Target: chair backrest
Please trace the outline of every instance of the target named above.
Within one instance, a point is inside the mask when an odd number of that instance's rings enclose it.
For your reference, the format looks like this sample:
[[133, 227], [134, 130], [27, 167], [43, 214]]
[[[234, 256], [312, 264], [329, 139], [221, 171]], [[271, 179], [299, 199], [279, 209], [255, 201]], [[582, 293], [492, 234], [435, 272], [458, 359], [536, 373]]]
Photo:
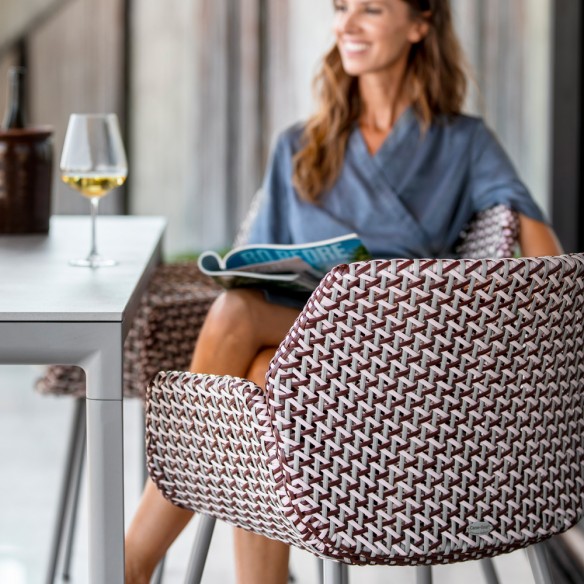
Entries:
[[567, 529], [582, 516], [584, 502], [584, 254], [553, 257], [488, 260], [400, 260], [364, 262], [336, 267], [320, 284], [279, 349], [268, 373], [268, 400], [276, 438], [277, 462], [282, 477], [278, 490], [291, 522], [314, 543], [316, 552], [355, 563], [410, 564], [464, 560], [510, 551]]
[[517, 213], [505, 205], [501, 204], [477, 213], [472, 220], [462, 231], [458, 242], [455, 247], [456, 257], [469, 258], [498, 258], [513, 257], [518, 246], [519, 228], [519, 218]]

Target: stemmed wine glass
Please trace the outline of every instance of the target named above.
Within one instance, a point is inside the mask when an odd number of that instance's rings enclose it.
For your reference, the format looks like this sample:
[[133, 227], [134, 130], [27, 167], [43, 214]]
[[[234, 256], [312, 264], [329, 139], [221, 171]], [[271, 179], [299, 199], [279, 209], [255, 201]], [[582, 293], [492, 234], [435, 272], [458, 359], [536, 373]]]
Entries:
[[70, 260], [70, 265], [95, 268], [116, 265], [116, 261], [104, 258], [98, 254], [96, 246], [96, 219], [100, 198], [106, 195], [113, 189], [123, 184], [127, 176], [127, 161], [116, 114], [72, 114], [69, 120], [60, 165], [62, 180], [91, 201], [91, 249], [87, 258]]

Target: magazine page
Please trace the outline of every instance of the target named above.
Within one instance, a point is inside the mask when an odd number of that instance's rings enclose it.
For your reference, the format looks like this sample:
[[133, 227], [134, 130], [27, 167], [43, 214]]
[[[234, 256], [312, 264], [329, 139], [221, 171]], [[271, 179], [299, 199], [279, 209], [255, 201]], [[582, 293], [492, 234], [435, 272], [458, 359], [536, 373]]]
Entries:
[[369, 259], [370, 255], [356, 234], [350, 234], [342, 237], [301, 245], [284, 245], [268, 244], [248, 245], [233, 249], [223, 259], [216, 253], [211, 251], [203, 253], [199, 258], [198, 264], [202, 272], [212, 277], [224, 288], [245, 287], [257, 287], [282, 291], [310, 292], [315, 289], [325, 274], [336, 265]]
[[349, 263], [371, 258], [357, 234], [353, 233], [336, 238], [306, 244], [294, 245], [259, 244], [242, 246], [233, 250], [226, 255], [223, 261], [224, 267], [229, 270], [238, 269], [243, 266], [255, 264], [262, 264], [266, 265], [271, 262], [276, 262], [285, 258], [298, 257], [318, 271], [322, 276], [333, 267], [341, 263]]

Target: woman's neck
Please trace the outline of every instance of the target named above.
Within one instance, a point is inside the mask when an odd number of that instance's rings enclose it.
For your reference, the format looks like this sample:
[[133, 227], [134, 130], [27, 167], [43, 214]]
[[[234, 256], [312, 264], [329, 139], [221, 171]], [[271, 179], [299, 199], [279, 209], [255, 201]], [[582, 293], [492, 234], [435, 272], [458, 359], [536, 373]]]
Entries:
[[389, 73], [385, 71], [383, 74], [375, 73], [364, 75], [359, 78], [359, 89], [362, 106], [362, 110], [359, 122], [360, 126], [379, 133], [389, 133], [400, 116], [411, 103], [403, 90], [406, 69], [405, 65]]

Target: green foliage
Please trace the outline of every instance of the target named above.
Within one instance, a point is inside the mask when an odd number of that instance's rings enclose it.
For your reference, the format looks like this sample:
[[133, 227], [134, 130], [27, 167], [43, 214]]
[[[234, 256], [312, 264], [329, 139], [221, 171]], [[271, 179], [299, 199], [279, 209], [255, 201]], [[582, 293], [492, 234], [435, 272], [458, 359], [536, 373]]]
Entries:
[[371, 256], [367, 249], [362, 245], [355, 249], [351, 257], [351, 263], [356, 262], [370, 260]]

